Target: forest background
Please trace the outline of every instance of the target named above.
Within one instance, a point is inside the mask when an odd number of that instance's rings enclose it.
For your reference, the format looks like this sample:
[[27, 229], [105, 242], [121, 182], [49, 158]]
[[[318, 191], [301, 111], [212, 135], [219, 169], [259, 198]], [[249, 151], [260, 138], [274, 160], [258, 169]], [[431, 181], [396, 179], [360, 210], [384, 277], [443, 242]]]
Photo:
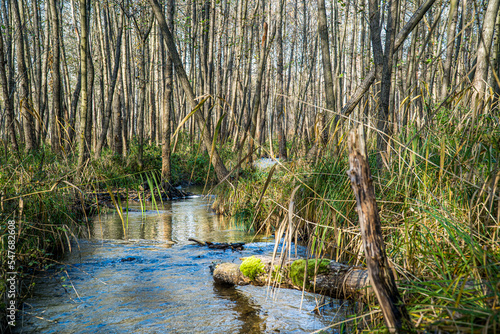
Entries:
[[[83, 203], [92, 202], [92, 194], [106, 189], [139, 188], [147, 179], [168, 195], [182, 181], [217, 184], [215, 210], [233, 215], [251, 229], [273, 231], [286, 222], [292, 189], [302, 185], [294, 200], [297, 229], [314, 254], [356, 265], [364, 263], [353, 195], [347, 177], [346, 132], [363, 123], [388, 254], [399, 278], [411, 283], [402, 286], [416, 327], [487, 331], [498, 326], [498, 288], [500, 193], [498, 188], [500, 148], [500, 23], [499, 0], [439, 0], [255, 1], [62, 0], [1, 0], [0, 5], [0, 137], [1, 231], [7, 234], [7, 220], [20, 221], [18, 253], [23, 268], [44, 268], [53, 254], [66, 247], [71, 234], [84, 233], [87, 212]], [[254, 170], [253, 161], [261, 157], [280, 158], [279, 167], [268, 171]], [[465, 291], [463, 282], [480, 282], [473, 291]], [[2, 237], [2, 262], [7, 245]]]

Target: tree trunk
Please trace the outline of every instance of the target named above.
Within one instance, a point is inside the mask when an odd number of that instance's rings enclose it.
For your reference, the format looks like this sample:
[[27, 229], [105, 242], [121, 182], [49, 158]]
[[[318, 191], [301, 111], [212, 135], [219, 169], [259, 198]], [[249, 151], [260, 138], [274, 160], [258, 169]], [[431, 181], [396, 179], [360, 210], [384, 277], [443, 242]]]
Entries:
[[[403, 43], [406, 38], [420, 21], [428, 10], [429, 10], [436, 0], [426, 0], [426, 2], [420, 6], [407, 23], [400, 31], [396, 36], [394, 45], [393, 52], [396, 52]], [[342, 107], [341, 114], [345, 116], [349, 116], [357, 105], [361, 99], [368, 90], [374, 81], [376, 75], [376, 71], [373, 67], [372, 69], [366, 76], [362, 83], [358, 87], [346, 104]], [[337, 123], [341, 116], [336, 116], [335, 123]]]
[[146, 48], [147, 36], [141, 36], [141, 44], [139, 54], [139, 60], [137, 66], [139, 70], [138, 81], [139, 79], [139, 86], [138, 113], [137, 117], [138, 137], [138, 161], [139, 169], [142, 170], [143, 166], [143, 155], [144, 133], [145, 104], [146, 96]]
[[[122, 133], [123, 153], [124, 158], [129, 150], [129, 127], [131, 127], [129, 120], [130, 116], [133, 112], [134, 101], [133, 98], [133, 94], [131, 94], [131, 87], [130, 78], [132, 74], [130, 66], [130, 56], [129, 47], [130, 43], [128, 42], [130, 34], [129, 30], [126, 29], [124, 32], [124, 37], [123, 48], [122, 53], [124, 57], [121, 68], [121, 73], [123, 93], [123, 102], [124, 108]], [[128, 25], [128, 22], [123, 23]]]
[[499, 8], [500, 0], [490, 0], [485, 15], [481, 34], [479, 38], [479, 44], [477, 52], [477, 60], [474, 78], [472, 84], [475, 91], [473, 95], [474, 111], [475, 115], [480, 114], [484, 104], [484, 96], [486, 92], [486, 84], [488, 80], [488, 74], [489, 60], [496, 19]]
[[395, 23], [399, 8], [399, 0], [389, 0], [390, 9], [388, 14], [385, 47], [385, 51], [383, 57], [383, 65], [381, 79], [381, 87], [379, 95], [377, 135], [377, 145], [378, 153], [377, 158], [378, 168], [382, 168], [384, 158], [388, 164], [389, 159], [389, 155], [386, 155], [389, 141], [391, 136], [390, 129], [388, 125], [389, 117], [389, 113], [391, 85], [392, 78], [393, 58], [394, 43], [396, 32]]
[[76, 86], [72, 96], [70, 108], [70, 114], [68, 122], [69, 126], [68, 127], [68, 141], [66, 145], [67, 152], [72, 147], [74, 142], [75, 128], [77, 108], [81, 90], [81, 69], [79, 69]]
[[34, 62], [33, 76], [34, 84], [34, 91], [38, 93], [34, 95], [35, 108], [38, 114], [35, 125], [35, 140], [37, 147], [40, 143], [41, 133], [42, 126], [41, 121], [43, 113], [42, 92], [42, 51], [41, 47], [42, 41], [41, 35], [43, 34], [43, 29], [41, 24], [40, 13], [40, 3], [37, 1], [32, 1], [34, 25]]
[[106, 101], [106, 105], [103, 117], [104, 117], [103, 128], [96, 146], [95, 151], [95, 157], [96, 159], [100, 157], [106, 138], [109, 126], [111, 116], [114, 93], [118, 76], [118, 71], [120, 67], [121, 44], [123, 28], [123, 16], [120, 16], [120, 26], [117, 39], [115, 51], [115, 62], [112, 75], [110, 81], [110, 85], [108, 93], [108, 100]]
[[[161, 40], [162, 57], [165, 62], [165, 68], [163, 104], [162, 135], [162, 182], [164, 188], [167, 193], [171, 185], [171, 144], [170, 140], [171, 132], [171, 115], [173, 108], [173, 66], [171, 57], [169, 55], [165, 57], [163, 38]], [[173, 33], [174, 25], [174, 0], [168, 0], [167, 5], [167, 17], [168, 27]]]
[[454, 47], [454, 43], [456, 32], [456, 28], [458, 16], [458, 0], [452, 0], [450, 4], [449, 23], [448, 21], [447, 41], [448, 45], [447, 47], [445, 61], [443, 65], [443, 81], [441, 89], [441, 100], [445, 99], [448, 93], [450, 87], [451, 81], [451, 69], [453, 62]]
[[58, 12], [57, 5], [57, 0], [49, 0], [51, 25], [52, 59], [52, 109], [50, 126], [51, 130], [51, 143], [52, 149], [56, 152], [61, 152], [61, 134], [62, 114], [62, 104], [60, 62], [60, 44], [59, 33], [60, 33]]
[[87, 156], [86, 151], [87, 153], [86, 137], [88, 109], [88, 81], [87, 83], [88, 74], [87, 70], [88, 60], [87, 56], [88, 50], [88, 39], [87, 32], [88, 34], [87, 21], [87, 0], [79, 0], [80, 8], [80, 22], [81, 26], [80, 39], [80, 62], [81, 84], [81, 93], [80, 116], [80, 123], [78, 141], [79, 154], [77, 168], [77, 174], [81, 174]]
[[[326, 109], [332, 111], [335, 109], [333, 77], [332, 72], [330, 55], [329, 40], [327, 21], [325, 4], [325, 0], [318, 0], [318, 31], [321, 42], [321, 46], [323, 66], [326, 103]], [[324, 146], [328, 141], [328, 132], [326, 128], [326, 115], [324, 111], [322, 111], [320, 117], [320, 131], [322, 131], [321, 138]]]
[[283, 44], [283, 19], [285, 8], [285, 0], [280, 1], [280, 6], [279, 21], [277, 29], [277, 53], [278, 53], [276, 74], [277, 78], [277, 91], [279, 95], [276, 96], [276, 112], [278, 139], [279, 153], [279, 157], [285, 159], [287, 158], [286, 140], [286, 136], [284, 128], [285, 119], [284, 98], [282, 95], [284, 94], [283, 90], [284, 86], [283, 79], [283, 63], [284, 59]]
[[8, 83], [6, 67], [6, 63], [2, 28], [0, 28], [0, 83], [2, 87], [2, 97], [5, 104], [6, 116], [7, 126], [6, 124], [7, 129], [13, 149], [17, 152], [19, 151], [15, 129], [15, 125], [14, 106], [13, 96], [11, 93], [12, 87]]
[[389, 264], [385, 248], [371, 174], [367, 160], [363, 126], [359, 126], [357, 131], [351, 131], [349, 139], [349, 156], [350, 170], [347, 172], [351, 180], [351, 184], [356, 198], [359, 221], [370, 282], [380, 304], [388, 330], [392, 333], [406, 333], [414, 331], [409, 315], [399, 294], [394, 278], [393, 271]]
[[267, 59], [270, 49], [270, 41], [274, 40], [275, 31], [274, 29], [269, 38], [267, 37], [268, 31], [268, 27], [267, 23], [264, 23], [264, 33], [262, 38], [262, 42], [259, 63], [257, 70], [257, 77], [255, 85], [254, 99], [253, 100], [252, 111], [250, 115], [251, 118], [249, 124], [250, 124], [249, 155], [249, 161], [251, 164], [252, 158], [252, 153], [254, 149], [254, 141], [257, 140], [256, 135], [258, 116], [259, 111], [261, 103], [261, 94], [265, 68], [266, 68]]
[[122, 141], [122, 115], [121, 92], [121, 87], [117, 87], [119, 88], [115, 90], [115, 96], [113, 99], [113, 112], [112, 131], [112, 135], [113, 139], [112, 144], [113, 153], [118, 156], [122, 155], [123, 146]]
[[25, 59], [24, 36], [24, 30], [20, 15], [18, 0], [12, 0], [15, 26], [19, 34], [18, 38], [16, 39], [17, 43], [16, 54], [17, 58], [16, 60], [18, 67], [18, 74], [20, 82], [19, 96], [20, 110], [23, 120], [24, 137], [25, 145], [25, 150], [28, 152], [36, 149], [34, 130], [33, 117], [30, 110], [32, 109], [30, 96], [28, 72], [26, 66]]

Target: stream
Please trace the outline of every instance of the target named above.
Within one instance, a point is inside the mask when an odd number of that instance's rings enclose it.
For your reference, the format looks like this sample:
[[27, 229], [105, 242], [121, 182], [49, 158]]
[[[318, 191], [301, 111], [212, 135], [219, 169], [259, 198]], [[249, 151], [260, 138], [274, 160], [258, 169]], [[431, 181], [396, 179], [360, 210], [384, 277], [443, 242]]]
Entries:
[[[254, 236], [245, 232], [230, 220], [212, 213], [206, 199], [199, 195], [191, 198], [169, 202], [154, 208], [151, 204], [142, 213], [139, 202], [128, 205], [134, 212], [124, 213], [126, 237], [122, 221], [116, 212], [95, 217], [91, 240], [80, 240], [72, 244], [72, 251], [61, 260], [64, 264], [36, 279], [33, 297], [25, 301], [20, 311], [21, 318], [16, 328], [18, 333], [306, 333], [318, 330], [344, 318], [339, 301], [329, 299], [323, 300], [321, 296], [294, 290], [282, 289], [273, 292], [265, 287], [244, 286], [227, 288], [215, 285], [211, 276], [210, 265], [220, 262], [240, 262], [239, 258], [254, 255], [271, 255], [274, 247], [274, 237]], [[214, 250], [193, 244], [188, 238], [214, 242], [247, 242], [242, 251]], [[299, 252], [305, 252], [305, 248], [298, 246]]]

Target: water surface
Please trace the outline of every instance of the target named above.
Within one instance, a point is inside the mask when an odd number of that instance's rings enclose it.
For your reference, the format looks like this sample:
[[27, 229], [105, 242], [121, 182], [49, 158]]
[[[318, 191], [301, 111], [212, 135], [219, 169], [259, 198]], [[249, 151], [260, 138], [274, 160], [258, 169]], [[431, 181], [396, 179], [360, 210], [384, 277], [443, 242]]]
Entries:
[[[210, 266], [218, 262], [240, 262], [241, 257], [271, 253], [274, 246], [274, 239], [262, 236], [254, 238], [223, 217], [215, 215], [210, 211], [206, 199], [197, 197], [165, 203], [157, 208], [150, 206], [143, 213], [139, 204], [130, 204], [130, 208], [138, 210], [124, 215], [124, 223], [116, 213], [103, 215], [95, 218], [91, 240], [81, 240], [73, 245], [73, 251], [64, 258], [65, 265], [37, 280], [33, 297], [26, 301], [21, 311], [22, 319], [16, 330], [22, 333], [305, 333], [320, 329], [337, 320], [337, 304], [328, 299], [329, 305], [321, 308], [321, 315], [314, 311], [319, 303], [324, 303], [320, 296], [293, 290], [280, 289], [276, 294], [264, 287], [245, 286], [228, 288], [215, 285], [211, 276]], [[192, 237], [211, 242], [247, 242], [243, 251], [213, 250], [198, 246], [187, 240]]]

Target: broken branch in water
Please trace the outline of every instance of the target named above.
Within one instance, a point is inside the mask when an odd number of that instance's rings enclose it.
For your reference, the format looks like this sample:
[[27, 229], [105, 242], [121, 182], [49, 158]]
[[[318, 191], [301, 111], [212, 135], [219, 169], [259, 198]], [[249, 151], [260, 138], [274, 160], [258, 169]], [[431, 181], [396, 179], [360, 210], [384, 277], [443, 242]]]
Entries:
[[224, 250], [228, 249], [237, 250], [243, 250], [243, 247], [245, 243], [213, 243], [208, 241], [204, 242], [196, 239], [194, 238], [189, 238], [188, 240], [196, 243], [201, 246], [206, 246], [211, 249], [220, 249]]

